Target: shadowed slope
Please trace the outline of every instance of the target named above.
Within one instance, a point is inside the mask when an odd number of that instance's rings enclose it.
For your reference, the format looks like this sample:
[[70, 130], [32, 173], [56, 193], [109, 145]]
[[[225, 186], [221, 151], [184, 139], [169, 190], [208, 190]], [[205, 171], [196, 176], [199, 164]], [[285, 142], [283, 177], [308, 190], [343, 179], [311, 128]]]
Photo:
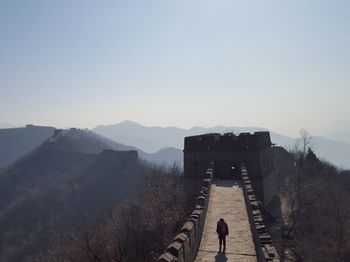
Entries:
[[24, 155], [37, 146], [53, 135], [54, 131], [53, 127], [28, 126], [25, 128], [16, 128], [0, 129], [0, 168], [5, 167], [10, 164], [18, 158]]
[[0, 261], [18, 261], [39, 250], [44, 250], [50, 242], [49, 236], [54, 231], [62, 231], [77, 223], [81, 225], [90, 216], [94, 215], [98, 210], [107, 208], [110, 204], [114, 204], [136, 191], [139, 184], [145, 175], [149, 174], [149, 168], [138, 161], [125, 156], [122, 152], [107, 151], [99, 154], [89, 154], [81, 152], [97, 152], [103, 149], [104, 145], [96, 140], [90, 139], [83, 131], [71, 130], [50, 139], [38, 148], [12, 165], [0, 175]]

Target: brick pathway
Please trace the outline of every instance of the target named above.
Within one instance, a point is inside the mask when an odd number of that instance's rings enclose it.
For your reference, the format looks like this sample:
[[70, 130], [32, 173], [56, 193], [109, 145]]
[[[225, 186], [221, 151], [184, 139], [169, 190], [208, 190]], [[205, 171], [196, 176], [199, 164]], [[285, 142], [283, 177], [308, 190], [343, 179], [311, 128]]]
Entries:
[[[256, 255], [248, 218], [243, 195], [242, 189], [239, 181], [222, 180], [212, 185], [207, 216], [205, 223], [204, 230], [197, 256], [195, 261], [200, 262], [208, 261], [213, 262], [224, 262], [228, 261], [239, 262], [257, 262]], [[216, 226], [217, 222], [220, 218], [224, 218], [228, 225], [230, 234], [226, 239], [226, 253], [218, 253], [219, 245], [216, 230]]]

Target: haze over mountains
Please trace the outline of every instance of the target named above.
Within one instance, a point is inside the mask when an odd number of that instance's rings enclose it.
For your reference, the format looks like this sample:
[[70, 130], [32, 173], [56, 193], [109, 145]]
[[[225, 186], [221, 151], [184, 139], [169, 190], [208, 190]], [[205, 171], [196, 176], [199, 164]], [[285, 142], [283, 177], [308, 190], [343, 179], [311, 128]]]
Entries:
[[[176, 127], [163, 127], [155, 126], [147, 127], [131, 121], [126, 121], [112, 125], [101, 125], [96, 127], [89, 132], [91, 136], [104, 143], [103, 148], [98, 147], [100, 153], [103, 149], [137, 150], [140, 158], [159, 165], [172, 165], [174, 162], [182, 164], [183, 158], [182, 150], [183, 150], [184, 137], [199, 134], [217, 132], [221, 133], [230, 132], [238, 133], [245, 132], [265, 131], [268, 129], [256, 127], [234, 127], [218, 126], [210, 128], [196, 127], [189, 129], [184, 129]], [[39, 145], [52, 135], [54, 131], [54, 127], [41, 127], [28, 125], [27, 128], [18, 128], [0, 129], [0, 168], [3, 168]], [[312, 147], [320, 158], [324, 159], [332, 163], [341, 168], [345, 168], [350, 169], [350, 133], [341, 129], [339, 133], [329, 133], [324, 136], [314, 136], [312, 142]], [[286, 136], [270, 131], [272, 142], [289, 149], [294, 147], [298, 139]], [[94, 146], [90, 148], [93, 150]]]
[[[147, 152], [153, 152], [165, 147], [172, 147], [181, 150], [183, 149], [184, 137], [199, 134], [216, 132], [220, 133], [229, 132], [237, 133], [245, 132], [266, 131], [266, 128], [252, 127], [232, 127], [218, 126], [210, 128], [196, 127], [189, 129], [184, 129], [176, 127], [161, 127], [157, 126], [147, 127], [131, 121], [125, 121], [120, 123], [111, 125], [101, 125], [94, 128], [93, 131], [103, 136], [119, 142], [137, 147]], [[312, 142], [312, 147], [318, 156], [334, 164], [339, 167], [350, 169], [350, 143], [332, 140], [327, 137], [314, 136]], [[270, 131], [272, 142], [287, 148], [293, 148], [298, 141], [298, 139], [286, 136]]]
[[326, 135], [325, 136], [325, 137], [336, 141], [350, 143], [350, 131], [346, 131], [342, 132], [330, 133]]
[[[66, 141], [65, 148], [74, 147], [70, 149], [74, 152], [78, 142], [79, 144], [79, 150], [82, 150], [86, 153], [98, 154], [99, 153], [106, 149], [116, 149], [120, 151], [131, 150], [136, 150], [138, 153], [140, 158], [154, 164], [170, 166], [175, 162], [181, 165], [182, 161], [182, 156], [181, 151], [173, 148], [161, 148], [158, 152], [150, 153], [145, 152], [142, 150], [133, 146], [129, 146], [112, 140], [87, 130], [81, 130], [73, 128], [70, 130], [77, 132], [74, 143], [70, 144]], [[28, 125], [26, 127], [16, 128], [0, 129], [0, 169], [4, 168], [33, 150], [53, 135], [55, 128], [53, 127], [48, 127]], [[63, 133], [68, 132], [68, 129], [63, 131]], [[75, 137], [71, 137], [72, 140]]]
[[325, 128], [324, 133], [323, 131], [320, 135], [324, 137], [335, 141], [342, 142], [350, 143], [350, 122], [346, 121], [339, 121], [334, 123], [328, 127]]
[[[131, 121], [125, 121], [118, 124], [107, 126], [99, 126], [90, 131], [73, 128], [65, 130], [57, 130], [52, 127], [40, 127], [29, 125], [25, 128], [0, 129], [0, 162], [3, 169], [0, 174], [0, 261], [17, 261], [22, 257], [29, 256], [40, 250], [44, 250], [49, 242], [48, 233], [52, 228], [66, 230], [67, 224], [76, 220], [83, 221], [85, 214], [90, 215], [95, 213], [100, 208], [107, 207], [107, 203], [118, 203], [137, 190], [142, 179], [151, 172], [151, 165], [144, 161], [140, 161], [125, 151], [136, 150], [140, 158], [154, 164], [165, 164], [170, 165], [175, 162], [181, 163], [183, 156], [183, 140], [185, 136], [216, 132], [232, 132], [237, 133], [246, 132], [263, 131], [267, 129], [255, 127], [232, 127], [218, 126], [211, 128], [196, 127], [189, 129], [183, 129], [175, 127], [147, 127]], [[350, 143], [334, 141], [325, 137], [314, 136], [312, 146], [317, 155], [338, 166], [350, 168]], [[271, 131], [272, 142], [291, 149], [298, 140]]]
[[81, 225], [85, 219], [106, 207], [111, 203], [117, 203], [136, 191], [143, 178], [152, 171], [149, 165], [137, 159], [132, 152], [104, 150], [110, 146], [100, 140], [93, 133], [75, 129], [62, 131], [44, 142], [29, 153], [15, 162], [0, 173], [0, 261], [22, 261], [22, 258], [43, 250], [49, 245], [51, 231], [55, 229], [59, 233], [69, 229], [76, 221]]

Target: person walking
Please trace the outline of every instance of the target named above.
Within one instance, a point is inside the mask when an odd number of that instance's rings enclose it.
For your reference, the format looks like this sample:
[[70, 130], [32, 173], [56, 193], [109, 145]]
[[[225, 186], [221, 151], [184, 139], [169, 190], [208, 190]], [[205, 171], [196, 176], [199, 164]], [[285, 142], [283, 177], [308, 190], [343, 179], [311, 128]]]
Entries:
[[226, 246], [226, 236], [229, 235], [228, 225], [227, 224], [224, 220], [225, 219], [221, 218], [220, 219], [217, 223], [217, 227], [216, 231], [218, 235], [219, 243], [219, 252], [221, 252], [222, 246], [223, 243], [223, 252], [225, 252]]

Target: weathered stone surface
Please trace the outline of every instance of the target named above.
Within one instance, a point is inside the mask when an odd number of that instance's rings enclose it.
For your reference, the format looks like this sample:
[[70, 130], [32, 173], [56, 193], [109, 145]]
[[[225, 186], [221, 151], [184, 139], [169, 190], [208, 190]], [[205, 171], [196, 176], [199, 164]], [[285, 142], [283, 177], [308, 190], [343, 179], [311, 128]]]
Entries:
[[181, 229], [181, 231], [186, 233], [191, 231], [193, 229], [194, 225], [194, 223], [190, 221], [188, 221], [184, 223], [184, 225]]
[[267, 232], [266, 229], [265, 225], [256, 225], [257, 232], [260, 234], [266, 233]]
[[190, 219], [199, 219], [200, 215], [196, 214], [191, 213], [193, 214], [190, 215]]
[[176, 258], [171, 254], [167, 252], [163, 254], [158, 258], [158, 260], [156, 261], [161, 262], [175, 262], [176, 260]]
[[249, 195], [254, 195], [254, 192], [252, 188], [246, 190]]
[[203, 187], [205, 187], [209, 188], [211, 181], [211, 179], [204, 179], [203, 182]]
[[254, 210], [252, 211], [253, 215], [254, 216], [261, 216], [261, 214], [260, 210]]
[[[238, 262], [242, 261], [251, 262], [256, 262], [256, 255], [248, 218], [243, 195], [242, 189], [239, 182], [229, 181], [218, 181], [217, 184], [212, 185], [207, 214], [202, 238], [197, 256], [195, 261], [200, 262], [208, 261], [212, 262], [217, 261], [231, 261]], [[228, 224], [230, 233], [226, 240], [227, 240], [226, 254], [218, 253], [219, 244], [216, 232], [216, 226], [217, 222], [221, 217], [225, 219]]]
[[255, 195], [249, 195], [248, 197], [249, 201], [256, 201], [256, 199]]
[[186, 220], [189, 221], [193, 223], [195, 227], [196, 225], [197, 227], [197, 225], [199, 222], [198, 218], [193, 218], [191, 217]]
[[271, 257], [275, 257], [277, 254], [277, 253], [274, 247], [270, 245], [265, 245], [264, 248], [268, 254], [270, 258]]
[[205, 178], [209, 178], [209, 180], [212, 176], [212, 172], [206, 172], [205, 177]]
[[208, 187], [203, 187], [202, 186], [201, 191], [204, 191], [202, 192], [206, 194], [208, 191]]
[[176, 235], [173, 240], [176, 241], [181, 242], [179, 243], [184, 243], [188, 237], [185, 233], [180, 233]]
[[180, 242], [175, 241], [173, 242], [167, 247], [166, 252], [168, 252], [174, 256], [177, 257], [179, 254], [180, 249], [181, 251], [182, 245]]
[[203, 210], [204, 207], [201, 205], [196, 205], [195, 210]]
[[272, 240], [270, 235], [266, 234], [261, 234], [258, 236], [261, 244], [272, 244]]
[[250, 201], [251, 208], [254, 210], [258, 210], [259, 209], [259, 205], [257, 201]]
[[203, 212], [202, 210], [195, 210], [191, 213], [194, 215], [196, 215], [200, 216], [204, 213]]
[[202, 196], [198, 196], [200, 197], [197, 197], [197, 204], [203, 206], [204, 206], [206, 201], [206, 197]]

